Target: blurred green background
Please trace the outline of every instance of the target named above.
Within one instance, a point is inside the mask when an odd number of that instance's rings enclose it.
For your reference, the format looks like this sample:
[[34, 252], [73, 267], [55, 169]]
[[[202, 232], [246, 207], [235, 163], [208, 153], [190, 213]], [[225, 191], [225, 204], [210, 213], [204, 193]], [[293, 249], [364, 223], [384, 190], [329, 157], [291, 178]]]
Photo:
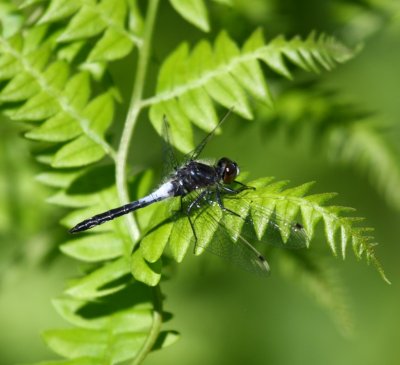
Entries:
[[[146, 364], [353, 364], [398, 364], [400, 359], [399, 334], [400, 322], [399, 211], [387, 204], [370, 182], [366, 174], [359, 173], [354, 167], [329, 163], [326, 151], [310, 142], [311, 138], [306, 125], [294, 137], [290, 137], [284, 127], [272, 132], [266, 131], [262, 118], [249, 122], [233, 117], [224, 125], [224, 133], [213, 140], [204, 152], [205, 157], [230, 156], [254, 177], [267, 176], [291, 180], [293, 186], [310, 181], [317, 181], [313, 192], [336, 192], [340, 194], [334, 203], [355, 207], [359, 216], [366, 216], [368, 225], [376, 227], [377, 253], [392, 284], [386, 285], [373, 268], [355, 260], [350, 251], [345, 262], [326, 255], [323, 263], [332, 266], [344, 285], [344, 294], [348, 301], [354, 330], [353, 336], [345, 336], [327, 311], [295, 281], [285, 279], [272, 259], [272, 276], [266, 281], [235, 269], [207, 254], [198, 258], [189, 256], [178, 266], [174, 277], [161, 286], [166, 297], [165, 308], [176, 316], [165, 326], [179, 331], [183, 336], [176, 344], [149, 357]], [[57, 245], [64, 240], [67, 233], [57, 223], [64, 213], [44, 201], [52, 193], [34, 180], [41, 167], [30, 154], [37, 146], [21, 138], [26, 127], [2, 118], [0, 125], [0, 364], [31, 362], [55, 357], [42, 342], [39, 335], [42, 330], [65, 325], [51, 306], [51, 299], [61, 293], [67, 279], [79, 273], [79, 264], [58, 253]], [[316, 77], [319, 87], [329, 88], [349, 98], [362, 108], [375, 112], [384, 123], [393, 126], [387, 132], [388, 141], [392, 141], [400, 163], [398, 146], [400, 105], [400, 23], [399, 16], [392, 18], [395, 9], [394, 2], [364, 1], [237, 1], [235, 10], [215, 5], [210, 7], [214, 36], [221, 28], [227, 28], [230, 34], [240, 42], [257, 26], [263, 26], [270, 37], [279, 33], [307, 35], [313, 29], [334, 34], [351, 45], [364, 40], [364, 49], [355, 59], [329, 73], [325, 72]], [[154, 44], [154, 68], [181, 40], [182, 33], [192, 42], [203, 36], [175, 14], [164, 1], [160, 9]], [[136, 171], [148, 167], [160, 169], [160, 141], [143, 114], [132, 144], [131, 160]], [[119, 81], [132, 69], [129, 61], [113, 64], [114, 78]], [[291, 84], [278, 80], [272, 84], [276, 100]], [[300, 71], [295, 80], [310, 80]], [[326, 244], [313, 242], [311, 250]], [[297, 113], [288, 106], [287, 114]], [[128, 90], [128, 85], [121, 85], [122, 90]]]

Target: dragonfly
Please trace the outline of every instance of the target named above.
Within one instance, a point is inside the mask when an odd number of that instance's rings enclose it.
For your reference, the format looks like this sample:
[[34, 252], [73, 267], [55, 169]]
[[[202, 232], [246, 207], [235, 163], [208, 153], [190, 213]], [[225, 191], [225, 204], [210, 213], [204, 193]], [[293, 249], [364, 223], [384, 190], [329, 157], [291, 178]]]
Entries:
[[[246, 197], [244, 193], [256, 189], [237, 180], [240, 173], [239, 164], [227, 157], [222, 157], [214, 163], [205, 162], [199, 159], [200, 154], [230, 113], [231, 109], [220, 121], [212, 131], [199, 143], [195, 149], [183, 158], [183, 162], [179, 164], [170, 141], [168, 121], [164, 115], [164, 132], [165, 154], [172, 170], [158, 187], [149, 194], [137, 200], [86, 219], [71, 228], [69, 232], [74, 234], [85, 231], [102, 224], [160, 201], [180, 197], [181, 201], [177, 221], [183, 216], [189, 223], [195, 247], [199, 247], [224, 258], [248, 271], [252, 271], [263, 276], [270, 274], [270, 268], [266, 259], [254, 245], [253, 242], [282, 242], [282, 228], [287, 232], [288, 239], [282, 244], [291, 247], [305, 247], [308, 243], [308, 238], [303, 226], [297, 222], [291, 222], [270, 209], [257, 204], [255, 199]], [[266, 229], [265, 234], [257, 234], [253, 224], [263, 220]], [[233, 210], [230, 206], [232, 202], [239, 204], [240, 212]]]

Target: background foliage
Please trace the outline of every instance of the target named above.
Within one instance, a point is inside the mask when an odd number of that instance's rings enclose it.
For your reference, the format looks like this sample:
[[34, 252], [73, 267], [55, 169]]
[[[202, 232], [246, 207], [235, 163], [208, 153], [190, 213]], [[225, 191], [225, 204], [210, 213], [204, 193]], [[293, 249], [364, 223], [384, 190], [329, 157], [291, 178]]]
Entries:
[[[162, 289], [167, 296], [166, 308], [178, 315], [166, 326], [184, 333], [179, 343], [149, 357], [148, 363], [164, 363], [190, 358], [191, 363], [240, 363], [252, 358], [252, 363], [287, 363], [291, 362], [326, 363], [393, 363], [399, 355], [394, 345], [398, 314], [396, 244], [399, 203], [398, 105], [396, 101], [396, 60], [400, 57], [395, 47], [400, 31], [393, 2], [325, 2], [255, 1], [236, 2], [233, 8], [207, 2], [208, 15], [197, 17], [184, 12], [178, 0], [170, 2], [202, 30], [212, 29], [207, 37], [212, 43], [224, 28], [238, 44], [244, 44], [257, 25], [264, 27], [269, 40], [282, 33], [289, 39], [296, 34], [306, 38], [313, 29], [335, 35], [351, 46], [364, 40], [364, 49], [355, 59], [332, 72], [315, 76], [289, 66], [296, 79], [290, 83], [268, 69], [266, 79], [276, 103], [274, 110], [254, 102], [256, 121], [247, 122], [233, 116], [224, 126], [224, 134], [213, 141], [205, 153], [211, 157], [229, 154], [255, 177], [274, 175], [280, 180], [290, 178], [294, 187], [312, 179], [317, 181], [316, 192], [338, 191], [340, 204], [353, 206], [375, 227], [379, 254], [395, 286], [385, 287], [372, 269], [354, 264], [350, 255], [344, 263], [331, 258], [324, 245], [314, 245], [311, 255], [274, 250], [274, 275], [266, 282], [233, 269], [210, 257], [193, 258], [189, 254]], [[1, 264], [0, 321], [5, 329], [0, 337], [3, 363], [40, 361], [51, 356], [35, 334], [44, 328], [65, 327], [50, 305], [50, 299], [63, 291], [65, 277], [72, 277], [91, 270], [90, 264], [81, 266], [59, 254], [57, 244], [66, 241], [65, 231], [57, 222], [66, 212], [42, 203], [52, 192], [32, 180], [40, 172], [38, 179], [62, 187], [74, 174], [74, 169], [61, 176], [43, 174], [43, 169], [29, 155], [27, 143], [19, 137], [28, 128], [5, 118], [1, 123], [1, 186], [4, 196], [0, 218], [2, 241]], [[117, 102], [129, 98], [135, 43], [140, 39], [131, 35], [142, 31], [142, 23], [130, 24], [130, 39], [120, 26], [121, 12], [109, 17], [100, 17], [98, 29], [86, 29], [81, 25], [93, 14], [86, 8], [68, 26], [56, 31], [60, 61], [47, 71], [42, 82], [51, 86], [48, 93], [38, 93], [23, 73], [2, 91], [3, 110], [14, 119], [45, 119], [59, 112], [47, 125], [30, 131], [27, 137], [59, 143], [78, 137], [56, 153], [53, 165], [60, 167], [78, 166], [113, 150], [102, 138], [113, 117], [124, 115]], [[156, 83], [154, 72], [166, 56], [185, 38], [193, 46], [205, 35], [182, 19], [167, 2], [161, 2], [156, 26], [148, 85]], [[151, 166], [160, 171], [160, 141], [149, 124], [147, 113], [142, 113], [130, 154], [132, 169], [138, 171]], [[49, 7], [42, 18], [43, 26], [33, 33], [24, 47], [32, 52], [41, 42], [47, 23], [56, 25], [76, 12], [78, 2], [73, 2], [61, 15]], [[131, 313], [108, 307], [106, 302], [103, 311], [119, 311], [124, 323], [133, 316], [139, 332], [146, 328], [150, 308], [142, 306]], [[3, 31], [11, 35], [18, 29], [21, 18], [9, 2], [2, 2]], [[78, 39], [95, 35], [79, 75], [68, 78], [68, 69], [84, 44]], [[70, 315], [82, 303], [57, 300], [54, 304], [58, 311], [76, 325], [82, 325], [81, 319]], [[106, 235], [106, 244], [93, 260], [101, 260], [124, 250], [124, 244]], [[78, 208], [93, 204], [90, 195], [73, 201], [61, 193], [48, 198], [51, 202]], [[107, 187], [109, 173], [105, 170], [93, 174], [86, 192]], [[71, 283], [69, 291], [77, 296], [98, 293], [83, 281]], [[121, 346], [117, 352], [123, 359], [125, 346], [132, 348], [132, 337], [116, 324], [114, 330], [121, 334]], [[30, 147], [45, 163], [54, 152], [49, 146], [32, 143]], [[54, 342], [59, 333], [53, 330], [45, 333], [47, 343], [68, 353], [73, 350]], [[36, 65], [40, 65], [55, 40], [52, 36], [36, 54]], [[63, 88], [69, 102], [76, 110], [63, 109], [63, 99], [49, 100]], [[249, 108], [238, 92], [239, 114], [249, 118]], [[62, 251], [83, 258], [84, 253], [74, 251], [74, 245], [62, 245]], [[89, 88], [88, 75], [99, 82], [104, 93]], [[95, 128], [78, 139], [88, 120], [95, 121]], [[88, 334], [73, 328], [70, 338], [84, 338]], [[133, 182], [130, 196], [141, 195], [141, 187]], [[90, 153], [74, 153], [77, 144], [90, 149]], [[102, 199], [114, 201], [112, 190], [103, 192]], [[162, 111], [152, 110], [151, 119], [156, 123]], [[31, 104], [22, 109], [17, 102], [28, 98]], [[356, 334], [351, 341], [343, 338], [339, 332]], [[96, 118], [97, 105], [109, 111]], [[100, 329], [105, 323], [90, 321], [91, 328]], [[159, 83], [157, 92], [175, 85]], [[312, 300], [299, 288], [306, 288], [317, 300]], [[117, 276], [118, 262], [108, 270]], [[111, 135], [119, 136], [118, 127], [112, 126]], [[78, 112], [79, 126], [70, 120]], [[104, 62], [113, 61], [104, 75]], [[214, 99], [223, 104], [224, 98], [215, 94]], [[122, 300], [111, 296], [109, 305]], [[188, 51], [180, 46], [175, 56]], [[211, 113], [205, 122], [218, 120]], [[17, 72], [3, 66], [2, 73]], [[336, 322], [336, 328], [327, 317], [328, 312]], [[63, 219], [67, 226], [76, 218]], [[116, 285], [110, 289], [118, 294], [120, 287]], [[110, 80], [114, 80], [120, 88], [114, 89]], [[75, 98], [85, 102], [76, 104], [70, 101]], [[331, 311], [322, 311], [316, 302]], [[351, 318], [346, 298], [350, 298]], [[120, 295], [129, 295], [129, 287]], [[199, 127], [208, 128], [198, 119]], [[90, 213], [85, 209], [79, 216]], [[59, 133], [61, 125], [68, 126]]]

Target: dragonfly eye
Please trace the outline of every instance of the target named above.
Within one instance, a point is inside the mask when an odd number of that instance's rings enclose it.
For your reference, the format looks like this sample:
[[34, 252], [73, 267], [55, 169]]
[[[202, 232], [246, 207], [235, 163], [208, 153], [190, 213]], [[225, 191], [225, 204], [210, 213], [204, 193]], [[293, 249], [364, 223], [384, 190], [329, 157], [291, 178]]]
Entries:
[[239, 174], [239, 169], [236, 163], [227, 158], [221, 158], [218, 162], [217, 167], [218, 167], [221, 178], [224, 184], [231, 184]]

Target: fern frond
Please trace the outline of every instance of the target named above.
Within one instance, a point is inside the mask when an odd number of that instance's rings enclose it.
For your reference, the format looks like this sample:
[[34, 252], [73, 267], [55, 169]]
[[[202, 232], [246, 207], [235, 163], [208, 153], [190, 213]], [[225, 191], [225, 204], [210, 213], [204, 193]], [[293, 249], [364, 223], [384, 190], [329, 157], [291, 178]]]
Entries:
[[150, 118], [156, 129], [160, 132], [162, 116], [168, 115], [171, 125], [171, 131], [176, 147], [186, 152], [194, 147], [187, 137], [190, 131], [190, 120], [204, 130], [211, 130], [218, 121], [212, 100], [228, 108], [234, 107], [236, 112], [246, 119], [252, 119], [252, 113], [246, 94], [268, 105], [272, 105], [272, 97], [260, 65], [260, 60], [275, 72], [288, 78], [292, 77], [284, 59], [288, 59], [294, 65], [311, 72], [319, 72], [320, 67], [330, 70], [337, 62], [343, 62], [352, 57], [353, 53], [333, 38], [322, 34], [317, 37], [313, 32], [305, 41], [298, 37], [288, 40], [280, 36], [267, 43], [264, 41], [261, 30], [256, 30], [240, 49], [224, 31], [216, 39], [213, 49], [207, 41], [199, 42], [189, 54], [188, 44], [183, 43], [166, 59], [160, 71], [155, 96], [142, 101], [142, 106], [150, 106]]
[[[255, 191], [246, 191], [233, 198], [226, 195], [223, 202], [225, 207], [235, 212], [239, 212], [242, 218], [249, 216], [258, 237], [262, 237], [267, 234], [270, 220], [280, 217], [277, 222], [282, 246], [291, 245], [291, 225], [286, 222], [297, 222], [300, 216], [304, 229], [307, 234], [302, 246], [306, 247], [315, 234], [315, 229], [320, 221], [323, 226], [326, 240], [333, 254], [337, 257], [339, 249], [342, 257], [345, 258], [347, 249], [349, 245], [358, 259], [364, 258], [375, 266], [384, 280], [388, 281], [380, 264], [375, 255], [374, 248], [376, 244], [370, 234], [371, 228], [358, 226], [360, 218], [344, 215], [354, 210], [346, 207], [334, 206], [325, 204], [336, 194], [323, 194], [305, 195], [312, 184], [306, 184], [293, 188], [285, 189], [281, 182], [271, 183], [271, 179], [259, 179], [249, 183], [249, 186], [257, 187]], [[136, 263], [140, 263], [141, 270], [134, 270], [133, 275], [138, 281], [143, 281], [149, 285], [156, 285], [161, 277], [159, 273], [159, 261], [165, 249], [178, 262], [182, 261], [194, 240], [193, 232], [185, 215], [170, 220], [169, 215], [179, 207], [168, 208], [169, 203], [159, 203], [154, 209], [150, 220], [152, 229], [148, 229], [141, 241], [139, 249], [132, 255]], [[228, 218], [232, 243], [233, 246], [237, 239], [237, 233], [241, 228], [242, 220], [217, 214], [220, 208], [216, 206], [207, 208], [215, 211], [215, 217], [222, 222]], [[214, 238], [215, 231], [210, 231], [210, 227], [201, 227], [197, 243], [202, 242], [200, 246], [207, 247]], [[253, 208], [258, 209], [263, 206], [263, 215], [254, 215]], [[203, 231], [208, 233], [203, 235]]]
[[398, 152], [387, 137], [394, 126], [389, 124], [370, 110], [361, 107], [353, 102], [343, 99], [342, 95], [337, 95], [330, 90], [315, 90], [305, 91], [303, 86], [301, 91], [294, 89], [282, 94], [273, 111], [263, 111], [264, 127], [270, 138], [274, 129], [278, 126], [285, 129], [292, 137], [297, 136], [299, 131], [303, 130], [311, 125], [315, 143], [319, 149], [324, 151], [328, 158], [335, 163], [342, 163], [354, 166], [359, 172], [368, 176], [373, 187], [386, 199], [387, 203], [396, 209], [400, 209], [400, 191], [398, 187], [400, 183], [400, 168]]
[[[10, 118], [16, 120], [24, 120], [43, 123], [27, 133], [27, 137], [37, 140], [53, 142], [67, 142], [53, 157], [52, 162], [55, 167], [75, 167], [90, 164], [99, 160], [107, 155], [115, 159], [115, 152], [105, 139], [105, 133], [112, 121], [115, 108], [112, 89], [103, 86], [103, 94], [92, 95], [91, 76], [97, 78], [104, 70], [103, 62], [121, 58], [130, 53], [134, 45], [140, 45], [142, 41], [137, 34], [141, 29], [141, 16], [134, 1], [129, 4], [130, 25], [129, 29], [125, 29], [125, 22], [128, 15], [128, 4], [124, 1], [115, 2], [108, 0], [97, 2], [88, 1], [83, 4], [79, 1], [57, 1], [49, 2], [47, 9], [37, 23], [23, 34], [19, 33], [11, 37], [0, 37], [0, 80], [8, 81], [0, 93], [0, 102]], [[87, 43], [97, 36], [96, 44], [86, 56], [81, 64], [76, 64], [75, 59], [78, 53], [87, 48]], [[56, 24], [61, 30], [54, 32], [50, 26]], [[21, 6], [27, 6], [32, 4], [25, 3]], [[69, 19], [66, 28], [64, 22]]]
[[[35, 139], [54, 142], [73, 140], [60, 148], [53, 158], [54, 165], [71, 167], [84, 165], [100, 160], [106, 153], [113, 157], [115, 153], [105, 140], [104, 135], [112, 120], [114, 107], [114, 102], [112, 96], [109, 92], [99, 96], [88, 103], [90, 92], [90, 79], [86, 72], [79, 73], [70, 78], [70, 67], [63, 61], [49, 61], [52, 49], [52, 40], [42, 40], [46, 30], [46, 25], [32, 29], [24, 39], [19, 34], [9, 39], [0, 38], [1, 53], [0, 62], [0, 79], [9, 81], [0, 94], [0, 101], [8, 108], [7, 113], [12, 120], [28, 120], [34, 122], [45, 121], [42, 125], [28, 132], [27, 136]], [[7, 103], [19, 103], [10, 108], [7, 107]], [[31, 41], [39, 47], [33, 48]]]
[[1, 34], [3, 38], [8, 38], [12, 36], [21, 30], [25, 19], [24, 15], [18, 11], [17, 5], [11, 2], [2, 2], [0, 10], [0, 18]]
[[[170, 0], [170, 2], [173, 7], [182, 17], [195, 26], [205, 32], [209, 32], [210, 27], [207, 8], [204, 0]], [[217, 3], [231, 4], [231, 0], [212, 0]]]
[[[137, 34], [141, 31], [141, 17], [135, 1], [84, 1], [65, 1], [53, 0], [45, 5], [47, 9], [38, 21], [24, 32], [0, 39], [0, 78], [3, 82], [0, 97], [3, 109], [11, 119], [32, 122], [37, 124], [25, 135], [29, 138], [54, 144], [49, 153], [43, 154], [39, 159], [53, 168], [70, 168], [65, 171], [49, 171], [39, 175], [38, 180], [59, 190], [48, 199], [49, 203], [76, 208], [63, 221], [70, 225], [70, 220], [78, 219], [98, 208], [107, 209], [120, 204], [114, 181], [108, 182], [111, 170], [89, 182], [85, 178], [93, 178], [96, 170], [83, 168], [100, 160], [107, 155], [115, 159], [116, 154], [104, 137], [114, 118], [116, 89], [109, 81], [102, 78], [107, 66], [106, 62], [124, 57], [137, 45], [141, 45], [143, 41]], [[74, 241], [67, 241], [60, 249], [79, 260], [91, 262], [94, 266], [89, 274], [70, 282], [65, 292], [68, 296], [67, 301], [80, 301], [79, 307], [71, 308], [75, 311], [90, 306], [93, 300], [114, 301], [113, 295], [130, 296], [130, 302], [123, 308], [111, 308], [98, 318], [96, 325], [91, 315], [86, 319], [84, 314], [78, 324], [70, 319], [78, 317], [78, 312], [70, 313], [67, 319], [79, 328], [48, 331], [45, 335], [46, 343], [57, 353], [67, 358], [69, 363], [114, 363], [127, 360], [173, 342], [178, 337], [172, 332], [160, 332], [162, 318], [160, 297], [154, 294], [157, 289], [151, 289], [140, 299], [140, 290], [135, 289], [133, 295], [125, 291], [131, 284], [130, 259], [133, 243], [125, 225], [120, 222], [111, 235], [107, 232]], [[136, 329], [141, 310], [137, 305], [147, 305], [148, 325]], [[22, 6], [31, 6], [34, 2], [28, 1]], [[115, 327], [120, 319], [122, 326]], [[99, 248], [102, 241], [104, 250]]]
[[[66, 296], [55, 301], [55, 307], [62, 317], [74, 326], [74, 328], [50, 330], [44, 333], [44, 340], [53, 351], [70, 360], [48, 362], [48, 364], [58, 364], [69, 363], [74, 364], [87, 363], [91, 364], [108, 363], [112, 364], [135, 358], [147, 339], [152, 328], [164, 319], [154, 320], [155, 313], [160, 313], [161, 298], [153, 293], [154, 289], [136, 282], [132, 283], [131, 266], [143, 276], [146, 272], [133, 257], [131, 262], [132, 243], [125, 225], [122, 220], [115, 220], [111, 226], [99, 227], [96, 234], [90, 234], [73, 240], [69, 240], [61, 245], [61, 251], [74, 258], [94, 265], [90, 272], [84, 276], [70, 281], [65, 291]], [[51, 172], [40, 174], [38, 179], [50, 186], [59, 188], [58, 192], [48, 199], [51, 204], [77, 208], [61, 221], [68, 227], [99, 210], [106, 210], [119, 204], [114, 184], [106, 178], [110, 171], [110, 167], [99, 167], [81, 171]], [[142, 195], [149, 189], [150, 174], [141, 174], [131, 180], [132, 196]], [[178, 334], [173, 331], [161, 331], [152, 350], [168, 346], [178, 340]]]
[[[325, 235], [328, 244], [332, 252], [336, 257], [339, 246], [342, 258], [345, 259], [347, 247], [351, 245], [355, 255], [359, 260], [364, 256], [368, 263], [372, 263], [385, 281], [389, 282], [385, 275], [382, 267], [375, 255], [374, 248], [376, 244], [370, 234], [371, 228], [358, 226], [357, 223], [363, 218], [350, 217], [343, 214], [355, 209], [345, 207], [335, 206], [327, 206], [326, 202], [330, 200], [333, 196], [332, 194], [320, 194], [304, 196], [305, 192], [295, 188], [295, 194], [290, 189], [277, 193], [270, 190], [268, 185], [257, 189], [252, 200], [263, 199], [271, 200], [273, 205], [278, 213], [284, 215], [287, 211], [287, 206], [297, 208], [301, 212], [302, 222], [306, 231], [311, 239], [314, 235], [315, 228], [321, 220], [324, 227]], [[257, 181], [249, 183], [252, 186], [257, 186]], [[296, 216], [292, 215], [291, 220]], [[299, 190], [301, 194], [296, 194]], [[296, 209], [293, 211], [297, 213]]]
[[[152, 294], [150, 288], [137, 283], [133, 283], [120, 290], [97, 301], [87, 301], [66, 297], [57, 299], [53, 303], [58, 313], [67, 321], [76, 327], [46, 331], [43, 335], [45, 342], [53, 351], [70, 360], [46, 362], [46, 364], [114, 364], [134, 358], [143, 345], [152, 326], [153, 316]], [[178, 340], [178, 334], [173, 331], [165, 331], [160, 333], [159, 340], [154, 349], [168, 346]]]
[[125, 21], [128, 14], [128, 4], [124, 1], [103, 0], [99, 2], [89, 1], [85, 1], [82, 5], [82, 1], [74, 0], [66, 2], [62, 1], [51, 1], [48, 7], [38, 23], [41, 24], [49, 24], [61, 21], [70, 18], [67, 26], [57, 38], [57, 42], [63, 44], [67, 42], [71, 42], [94, 37], [98, 37], [95, 45], [90, 52], [86, 61], [89, 62], [109, 61], [121, 58], [129, 54], [134, 46], [142, 44], [142, 39], [137, 35], [141, 29], [140, 27], [141, 21], [138, 21], [141, 16], [134, 2], [130, 4], [135, 19], [131, 23], [132, 25], [128, 31], [125, 27]]
[[332, 129], [327, 135], [329, 155], [333, 160], [353, 165], [361, 171], [367, 174], [371, 182], [384, 197], [387, 203], [397, 209], [400, 209], [400, 192], [398, 187], [400, 186], [400, 173], [399, 158], [390, 146], [389, 142], [384, 137], [374, 125], [366, 120], [353, 123], [346, 125], [341, 125]]
[[329, 311], [344, 336], [351, 336], [353, 333], [353, 327], [352, 318], [344, 289], [339, 277], [330, 263], [325, 259], [320, 256], [314, 258], [311, 253], [288, 250], [280, 250], [277, 256], [279, 265], [283, 274], [293, 281], [300, 284], [304, 289], [312, 295], [316, 302]]

